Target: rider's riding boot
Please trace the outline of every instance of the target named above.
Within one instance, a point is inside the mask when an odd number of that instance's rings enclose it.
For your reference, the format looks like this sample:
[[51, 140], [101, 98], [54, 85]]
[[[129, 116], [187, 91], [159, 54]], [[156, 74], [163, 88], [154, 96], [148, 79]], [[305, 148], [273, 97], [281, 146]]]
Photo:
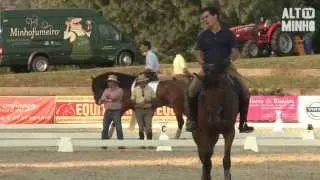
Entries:
[[144, 140], [144, 132], [139, 132], [139, 139]]
[[239, 132], [242, 133], [250, 133], [254, 131], [254, 128], [247, 125], [247, 122], [241, 122], [243, 123], [240, 122], [239, 128]]
[[242, 83], [239, 77], [237, 77], [236, 80], [237, 80], [239, 84], [238, 88], [239, 98], [239, 110], [240, 114], [239, 131], [241, 133], [250, 133], [254, 131], [254, 128], [247, 125], [247, 117], [249, 106], [250, 98], [250, 94], [248, 89], [243, 82]]
[[197, 128], [197, 120], [196, 122], [197, 116], [197, 112], [198, 98], [197, 96], [195, 97], [189, 98], [188, 102], [189, 106], [189, 115], [186, 122], [186, 131], [192, 132], [193, 131]]
[[239, 105], [240, 109], [240, 114], [239, 131], [241, 133], [250, 133], [254, 131], [254, 128], [247, 125], [247, 116], [249, 105], [249, 99], [245, 100], [245, 99], [240, 98], [240, 107]]

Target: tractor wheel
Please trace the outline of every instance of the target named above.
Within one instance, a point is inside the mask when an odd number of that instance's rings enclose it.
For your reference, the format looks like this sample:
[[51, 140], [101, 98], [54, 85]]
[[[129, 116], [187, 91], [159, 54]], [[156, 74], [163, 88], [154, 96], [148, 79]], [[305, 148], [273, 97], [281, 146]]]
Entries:
[[250, 41], [252, 40], [248, 41], [244, 44], [243, 50], [242, 48], [242, 55], [245, 57], [258, 57], [259, 55], [259, 48], [256, 42], [254, 41]]
[[285, 55], [289, 55], [292, 54], [294, 48], [293, 39], [291, 35], [289, 33], [283, 32], [282, 33], [280, 29], [278, 29], [272, 34], [271, 41], [271, 45], [272, 51], [276, 54], [281, 56]]

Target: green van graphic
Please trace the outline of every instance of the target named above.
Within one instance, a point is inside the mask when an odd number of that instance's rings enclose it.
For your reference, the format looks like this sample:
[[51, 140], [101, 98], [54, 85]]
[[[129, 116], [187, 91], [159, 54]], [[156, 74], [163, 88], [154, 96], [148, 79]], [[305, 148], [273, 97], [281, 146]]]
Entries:
[[[86, 24], [82, 24], [82, 18], [78, 17], [73, 17], [75, 18], [70, 18], [65, 22], [66, 28], [64, 32], [64, 39], [69, 40], [70, 43], [72, 48], [71, 57], [71, 58], [75, 60], [79, 59], [80, 60], [84, 58], [84, 59], [88, 59], [92, 58], [92, 54], [90, 44], [90, 37], [92, 29], [92, 21], [87, 19]], [[85, 56], [79, 56], [79, 54], [85, 54]]]

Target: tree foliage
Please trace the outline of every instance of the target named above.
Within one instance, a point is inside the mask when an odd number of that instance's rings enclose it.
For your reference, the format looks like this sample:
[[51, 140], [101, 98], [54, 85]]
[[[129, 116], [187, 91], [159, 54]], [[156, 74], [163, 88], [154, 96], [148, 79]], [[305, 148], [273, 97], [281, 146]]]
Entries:
[[111, 0], [109, 5], [103, 7], [104, 14], [108, 17], [130, 35], [135, 38], [136, 42], [141, 42], [143, 40], [149, 40], [158, 54], [163, 57], [171, 57], [176, 53], [182, 53], [189, 52], [195, 41], [196, 35], [199, 29], [198, 7], [196, 3], [182, 0], [143, 0], [139, 1], [125, 0], [119, 1]]
[[187, 57], [187, 60], [193, 60], [191, 54], [195, 43], [196, 37], [201, 28], [199, 17], [199, 11], [202, 7], [211, 6], [215, 6], [219, 8], [221, 13], [223, 23], [230, 27], [241, 24], [256, 23], [262, 17], [271, 19], [276, 21], [281, 19], [282, 13], [284, 7], [298, 7], [309, 6], [313, 7], [317, 10], [316, 19], [316, 32], [314, 38], [315, 44], [320, 47], [320, 0], [187, 0], [101, 0], [17, 0], [17, 5], [21, 8], [26, 8], [30, 7], [35, 8], [93, 8], [102, 10], [105, 16], [113, 22], [122, 30], [135, 39], [138, 44], [143, 40], [149, 40], [158, 54], [162, 57], [161, 59], [171, 60], [176, 53], [181, 53]]
[[269, 1], [263, 0], [203, 0], [203, 4], [206, 6], [214, 6], [219, 8], [221, 13], [222, 19], [223, 22], [228, 25], [231, 26], [256, 22], [262, 17], [274, 20], [275, 21], [281, 19], [282, 12], [284, 7], [299, 7], [304, 5], [306, 0], [267, 0]]

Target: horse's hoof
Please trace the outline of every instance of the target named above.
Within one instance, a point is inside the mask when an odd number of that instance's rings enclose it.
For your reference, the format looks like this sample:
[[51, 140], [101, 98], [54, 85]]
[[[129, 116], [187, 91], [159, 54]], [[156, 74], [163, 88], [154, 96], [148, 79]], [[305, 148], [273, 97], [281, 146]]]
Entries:
[[205, 175], [207, 176], [202, 176], [201, 180], [211, 180], [211, 176], [209, 176]]
[[175, 136], [175, 139], [180, 139], [182, 131], [181, 129], [178, 129]]
[[105, 150], [109, 148], [106, 146], [103, 146], [100, 148]]
[[231, 180], [231, 173], [228, 171], [224, 173], [224, 179], [227, 180]]

